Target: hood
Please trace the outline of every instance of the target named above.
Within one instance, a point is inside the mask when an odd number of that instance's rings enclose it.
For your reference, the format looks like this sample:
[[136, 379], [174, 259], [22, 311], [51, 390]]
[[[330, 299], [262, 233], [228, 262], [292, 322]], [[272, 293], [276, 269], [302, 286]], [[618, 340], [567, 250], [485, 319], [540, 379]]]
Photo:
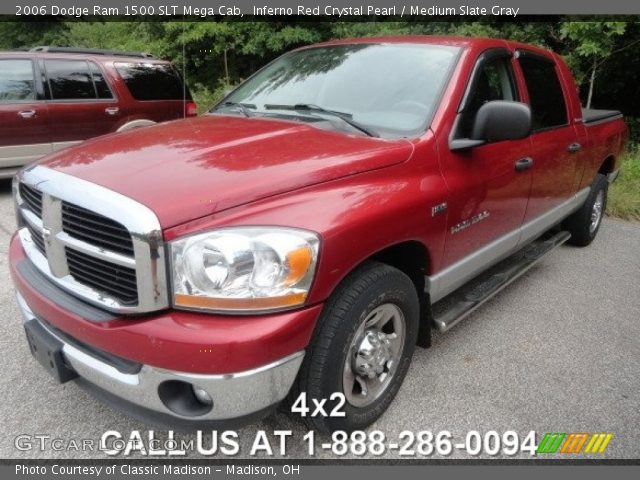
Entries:
[[42, 165], [100, 185], [136, 200], [155, 211], [164, 229], [223, 210], [270, 196], [366, 171], [381, 168], [406, 161], [414, 149], [407, 140], [384, 140], [323, 130], [306, 124], [255, 118], [215, 115], [175, 121], [94, 139], [44, 158]]

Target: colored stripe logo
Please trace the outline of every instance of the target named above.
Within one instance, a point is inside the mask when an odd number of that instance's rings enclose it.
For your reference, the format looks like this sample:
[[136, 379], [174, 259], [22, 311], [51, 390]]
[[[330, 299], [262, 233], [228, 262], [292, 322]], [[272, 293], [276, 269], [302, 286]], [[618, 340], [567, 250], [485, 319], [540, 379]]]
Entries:
[[570, 454], [578, 453], [581, 451], [589, 436], [589, 433], [573, 433], [569, 434], [560, 451], [560, 453], [572, 453]]
[[610, 433], [600, 433], [598, 434], [594, 434], [587, 445], [585, 449], [585, 453], [598, 453], [600, 454], [604, 452], [614, 434]]
[[567, 454], [577, 454], [582, 452], [586, 454], [603, 454], [613, 436], [613, 433], [565, 433], [551, 432], [544, 435], [537, 449], [537, 454], [552, 454], [556, 453]]

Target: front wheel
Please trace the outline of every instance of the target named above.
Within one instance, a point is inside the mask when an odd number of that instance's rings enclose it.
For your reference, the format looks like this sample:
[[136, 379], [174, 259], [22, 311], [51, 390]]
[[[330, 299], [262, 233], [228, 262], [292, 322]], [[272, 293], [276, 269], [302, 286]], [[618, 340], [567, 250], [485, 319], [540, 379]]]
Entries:
[[599, 230], [606, 208], [608, 188], [608, 183], [607, 179], [604, 175], [598, 174], [592, 184], [591, 190], [585, 202], [579, 210], [574, 213], [565, 221], [564, 226], [571, 234], [571, 238], [568, 242], [574, 245], [582, 247], [589, 245], [595, 238]]
[[292, 400], [304, 391], [308, 400], [331, 399], [334, 392], [341, 392], [346, 400], [342, 409], [345, 413], [344, 417], [317, 416], [304, 418], [309, 426], [324, 432], [339, 430], [351, 431], [365, 428], [376, 420], [388, 407], [398, 391], [407, 372], [416, 343], [419, 320], [419, 304], [416, 288], [408, 276], [393, 267], [376, 262], [367, 262], [342, 282], [325, 306], [291, 395]]

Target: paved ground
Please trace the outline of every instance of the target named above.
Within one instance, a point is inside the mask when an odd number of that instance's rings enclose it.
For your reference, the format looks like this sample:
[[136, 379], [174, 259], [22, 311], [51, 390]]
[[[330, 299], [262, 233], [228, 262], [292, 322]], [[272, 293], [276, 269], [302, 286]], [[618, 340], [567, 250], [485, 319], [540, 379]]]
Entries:
[[[614, 436], [604, 456], [611, 458], [636, 458], [640, 457], [640, 225], [606, 219], [595, 244], [585, 249], [563, 246], [447, 335], [436, 336], [433, 349], [418, 350], [404, 385], [392, 407], [374, 426], [393, 439], [403, 430], [448, 430], [461, 439], [470, 430], [486, 431], [549, 432], [614, 432]], [[148, 427], [101, 404], [71, 382], [57, 387], [31, 357], [25, 342], [7, 268], [7, 249], [14, 222], [9, 182], [0, 182], [0, 304], [3, 314], [0, 323], [0, 347], [3, 376], [0, 382], [0, 457], [21, 458], [46, 457], [105, 457], [103, 452], [49, 451], [19, 451], [13, 446], [16, 434], [45, 435], [65, 441], [83, 438], [98, 440], [105, 430], [116, 430], [128, 436], [134, 428], [146, 433]], [[295, 437], [289, 448], [294, 459], [305, 455], [302, 427], [280, 413], [256, 425], [239, 430], [242, 452], [247, 454], [257, 429], [293, 429]], [[451, 455], [468, 458], [464, 453]]]

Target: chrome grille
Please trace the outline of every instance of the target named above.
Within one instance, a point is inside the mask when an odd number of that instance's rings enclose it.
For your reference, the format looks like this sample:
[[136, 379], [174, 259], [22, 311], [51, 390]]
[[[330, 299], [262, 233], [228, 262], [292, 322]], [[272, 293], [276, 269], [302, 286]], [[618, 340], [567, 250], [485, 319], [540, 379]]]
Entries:
[[30, 211], [36, 215], [41, 218], [42, 216], [42, 192], [39, 191], [24, 184], [20, 184], [20, 196], [24, 201], [25, 205]]
[[20, 172], [14, 181], [14, 193], [21, 227], [19, 234], [26, 254], [36, 267], [55, 283], [86, 301], [116, 312], [129, 313], [149, 312], [169, 307], [163, 240], [158, 219], [152, 211], [140, 203], [100, 186], [60, 172], [37, 165]]
[[135, 304], [137, 300], [137, 292], [136, 273], [134, 269], [129, 268], [106, 262], [66, 247], [65, 251], [70, 275], [79, 282], [89, 286], [99, 291], [103, 291], [116, 298], [120, 299], [123, 304]]
[[35, 228], [29, 222], [25, 222], [27, 228], [31, 234], [31, 238], [36, 247], [41, 254], [45, 255], [45, 245], [44, 241], [43, 234]]
[[133, 257], [134, 254], [132, 238], [129, 232], [124, 226], [117, 222], [101, 215], [96, 214], [84, 208], [66, 202], [62, 202], [62, 213], [63, 231], [76, 238], [105, 249]]

